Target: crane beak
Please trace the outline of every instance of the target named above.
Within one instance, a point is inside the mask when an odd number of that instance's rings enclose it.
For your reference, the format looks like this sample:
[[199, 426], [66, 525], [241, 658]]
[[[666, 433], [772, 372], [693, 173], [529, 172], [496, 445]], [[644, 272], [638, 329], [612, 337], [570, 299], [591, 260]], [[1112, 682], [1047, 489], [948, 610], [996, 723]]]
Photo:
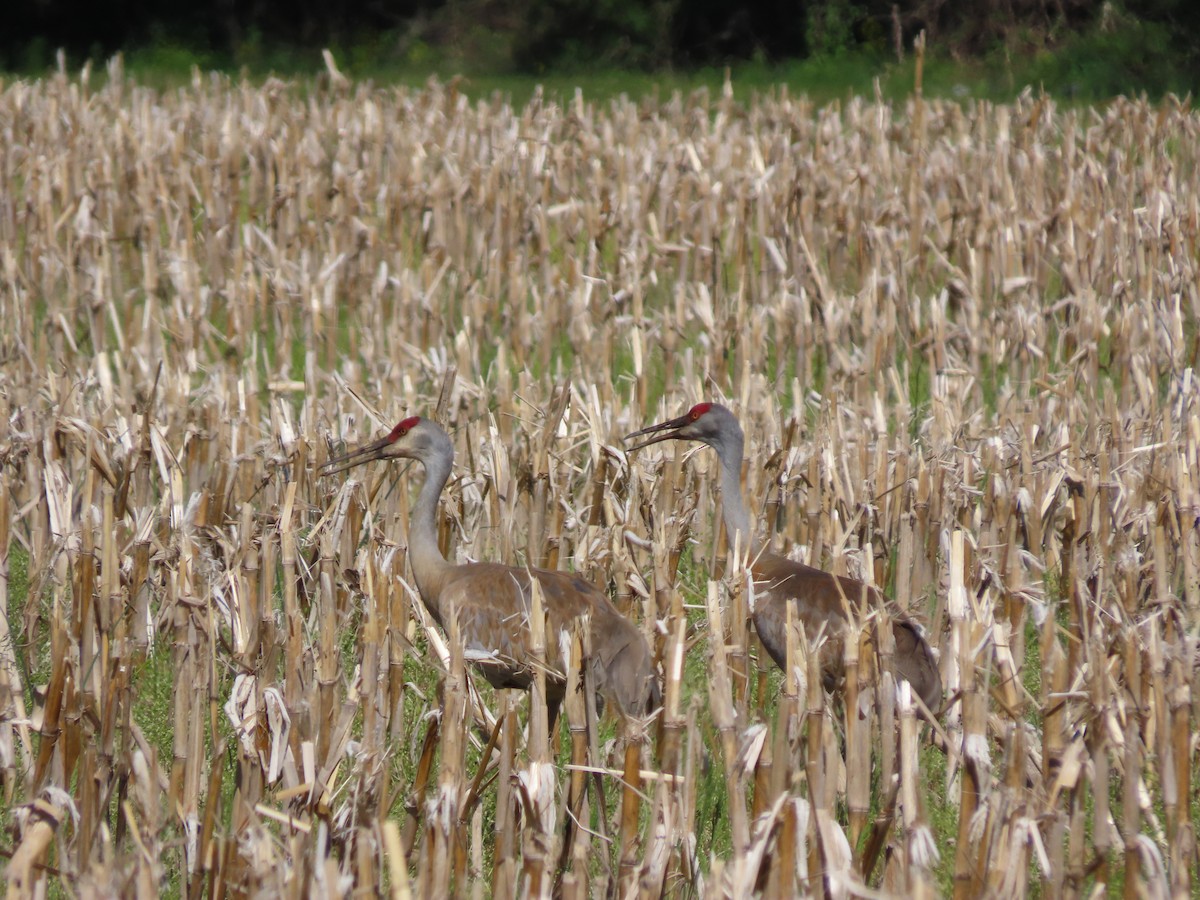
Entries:
[[626, 449], [626, 454], [653, 444], [683, 437], [678, 433], [693, 420], [686, 415], [639, 430], [625, 436], [624, 440], [628, 441], [632, 439], [648, 435], [653, 436]]
[[367, 444], [339, 457], [331, 459], [322, 465], [318, 471], [320, 476], [330, 476], [362, 464], [384, 458], [389, 455], [386, 452], [391, 442], [385, 437]]

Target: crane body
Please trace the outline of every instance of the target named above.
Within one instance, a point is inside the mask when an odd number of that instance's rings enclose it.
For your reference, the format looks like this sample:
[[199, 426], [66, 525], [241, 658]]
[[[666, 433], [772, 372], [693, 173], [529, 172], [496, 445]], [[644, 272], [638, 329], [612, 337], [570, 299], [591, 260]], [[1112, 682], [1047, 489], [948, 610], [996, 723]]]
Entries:
[[[819, 654], [825, 686], [832, 690], [840, 679], [843, 662], [843, 643], [851, 608], [871, 610], [887, 608], [891, 602], [875, 588], [853, 578], [835, 575], [775, 554], [754, 538], [740, 480], [745, 435], [732, 411], [716, 403], [698, 403], [684, 415], [634, 432], [625, 439], [647, 438], [629, 448], [628, 452], [666, 440], [701, 441], [716, 450], [720, 464], [724, 522], [730, 547], [744, 548], [755, 585], [755, 603], [751, 614], [758, 636], [771, 659], [784, 671], [787, 665], [787, 611], [790, 604], [810, 639], [825, 635]], [[892, 665], [894, 676], [908, 681], [930, 710], [936, 713], [942, 698], [942, 685], [934, 655], [919, 625], [901, 611], [891, 613], [894, 642]]]
[[624, 716], [644, 716], [659, 705], [660, 695], [652, 653], [643, 635], [596, 586], [572, 573], [483, 562], [456, 565], [443, 558], [437, 542], [436, 511], [439, 497], [450, 475], [454, 457], [451, 439], [435, 422], [415, 416], [404, 419], [384, 437], [324, 464], [323, 474], [330, 475], [373, 460], [414, 459], [424, 465], [425, 478], [412, 511], [409, 532], [409, 558], [420, 597], [438, 625], [444, 629], [449, 611], [453, 608], [466, 655], [493, 687], [529, 690], [535, 675], [530, 626], [533, 578], [538, 582], [547, 619], [545, 655], [548, 719], [552, 725], [565, 694], [570, 635], [578, 623], [588, 622], [591, 650], [588, 674], [592, 687]]

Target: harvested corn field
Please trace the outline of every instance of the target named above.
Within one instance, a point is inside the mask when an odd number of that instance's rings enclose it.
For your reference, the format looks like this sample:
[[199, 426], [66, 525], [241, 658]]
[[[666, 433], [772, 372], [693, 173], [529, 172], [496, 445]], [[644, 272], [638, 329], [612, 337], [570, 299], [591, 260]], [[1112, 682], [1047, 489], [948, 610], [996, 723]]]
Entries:
[[[0, 85], [0, 610], [0, 847], [11, 896], [248, 896], [676, 896], [911, 895], [1186, 896], [1196, 892], [1200, 707], [1200, 420], [1196, 374], [1200, 304], [1200, 118], [1186, 105], [1124, 101], [1084, 110], [1025, 94], [1010, 105], [859, 98], [819, 108], [784, 91], [743, 101], [703, 92], [661, 100], [471, 99], [451, 85], [388, 89], [338, 80], [254, 85], [209, 75], [167, 92], [136, 84], [114, 61], [107, 71]], [[650, 715], [603, 702], [597, 658], [608, 635], [586, 616], [556, 628], [554, 592], [528, 587], [521, 689], [491, 687], [495, 648], [464, 641], [465, 616], [432, 613], [416, 570], [425, 461], [382, 461], [335, 473], [320, 466], [416, 417], [444, 428], [455, 456], [429, 531], [449, 563], [497, 562], [571, 572], [572, 590], [614, 605], [654, 661]], [[754, 634], [762, 586], [747, 577], [746, 535], [727, 540], [718, 455], [697, 444], [666, 442], [628, 453], [624, 436], [706, 401], [723, 402], [746, 433], [741, 479], [758, 548], [879, 587], [894, 603], [844, 596], [836, 635], [788, 614], [781, 670]], [[942, 684], [932, 723], [892, 667], [891, 620], [921, 624]]]

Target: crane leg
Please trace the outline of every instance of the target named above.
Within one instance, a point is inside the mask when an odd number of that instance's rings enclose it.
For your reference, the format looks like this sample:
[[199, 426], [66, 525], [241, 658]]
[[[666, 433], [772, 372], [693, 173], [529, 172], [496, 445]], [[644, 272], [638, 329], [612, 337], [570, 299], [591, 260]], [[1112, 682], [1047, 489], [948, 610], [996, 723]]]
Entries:
[[480, 758], [479, 766], [463, 807], [460, 821], [464, 823], [468, 821], [475, 805], [479, 799], [485, 777], [492, 768], [491, 761], [492, 754], [497, 745], [503, 722], [503, 717], [497, 717], [495, 725], [491, 732], [490, 737]]
[[405, 857], [411, 852], [419, 824], [421, 812], [425, 804], [425, 800], [434, 753], [439, 743], [440, 729], [440, 718], [432, 718], [428, 726], [412, 789], [406, 807], [408, 816], [405, 825], [402, 838]]

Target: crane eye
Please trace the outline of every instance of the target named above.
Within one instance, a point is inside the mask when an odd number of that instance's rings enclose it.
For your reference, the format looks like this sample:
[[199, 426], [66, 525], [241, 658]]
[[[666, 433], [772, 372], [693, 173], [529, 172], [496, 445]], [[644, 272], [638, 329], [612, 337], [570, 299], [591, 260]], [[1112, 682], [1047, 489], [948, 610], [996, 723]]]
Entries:
[[700, 416], [700, 412], [693, 410], [690, 414], [690, 418], [693, 422], [698, 420]]
[[411, 430], [419, 424], [420, 418], [413, 416], [399, 422], [388, 437], [389, 441], [393, 442], [404, 436]]

